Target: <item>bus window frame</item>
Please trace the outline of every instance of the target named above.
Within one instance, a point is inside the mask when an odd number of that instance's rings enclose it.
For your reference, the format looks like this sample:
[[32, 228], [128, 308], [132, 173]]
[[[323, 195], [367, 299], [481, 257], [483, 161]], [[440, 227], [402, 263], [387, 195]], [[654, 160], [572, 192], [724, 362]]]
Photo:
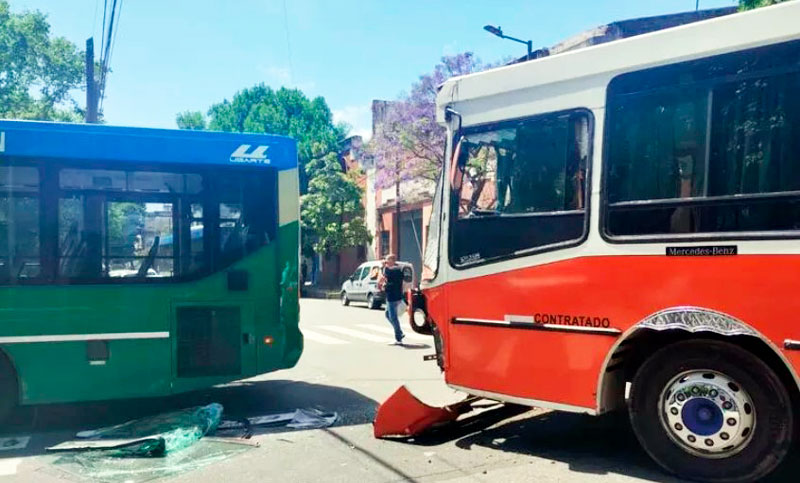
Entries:
[[[256, 174], [270, 184], [272, 205], [270, 217], [270, 227], [274, 234], [259, 250], [278, 242], [280, 198], [277, 169], [244, 165], [226, 166], [186, 165], [166, 162], [160, 163], [135, 164], [110, 160], [103, 162], [89, 162], [67, 161], [56, 158], [30, 158], [7, 156], [2, 158], [5, 165], [31, 167], [39, 170], [39, 186], [36, 192], [39, 202], [40, 277], [0, 282], [0, 289], [15, 286], [118, 285], [180, 284], [196, 281], [224, 271], [250, 255], [250, 252], [236, 259], [229, 259], [223, 256], [219, 249], [213, 249], [219, 244], [218, 227], [213, 224], [205, 226], [212, 221], [218, 225], [218, 219], [213, 212], [218, 212], [219, 197], [214, 180], [220, 174]], [[187, 275], [175, 275], [168, 277], [63, 277], [58, 273], [59, 255], [59, 200], [68, 198], [72, 195], [84, 195], [88, 193], [101, 193], [107, 201], [136, 201], [140, 197], [145, 202], [164, 202], [173, 204], [173, 237], [177, 231], [180, 214], [176, 209], [179, 201], [186, 201], [189, 211], [192, 203], [200, 201], [204, 208], [204, 228], [213, 234], [209, 237], [204, 236], [203, 269]], [[61, 188], [59, 174], [61, 169], [85, 169], [116, 170], [128, 172], [139, 171], [190, 174], [199, 174], [205, 182], [211, 180], [207, 189], [195, 194], [139, 191], [99, 190]], [[172, 259], [176, 256], [181, 250], [174, 250]]]
[[711, 62], [717, 58], [734, 55], [748, 54], [753, 55], [766, 49], [775, 48], [790, 48], [791, 44], [800, 45], [800, 40], [794, 40], [758, 47], [713, 55], [690, 60], [670, 63], [622, 73], [613, 77], [606, 86], [606, 96], [603, 126], [603, 139], [600, 180], [600, 195], [599, 232], [602, 239], [609, 244], [646, 244], [659, 243], [744, 241], [763, 240], [800, 240], [800, 230], [789, 231], [783, 230], [763, 230], [732, 232], [713, 232], [670, 234], [614, 235], [609, 233], [609, 210], [615, 206], [628, 206], [644, 208], [662, 206], [679, 206], [683, 207], [708, 206], [720, 203], [734, 203], [767, 201], [789, 196], [794, 196], [800, 192], [778, 192], [680, 198], [638, 200], [608, 203], [608, 175], [610, 171], [611, 127], [613, 107], [618, 104], [611, 99], [641, 96], [654, 92], [676, 90], [684, 88], [706, 88], [711, 89], [729, 83], [793, 73], [800, 75], [800, 67], [794, 66], [788, 67], [784, 66], [768, 68], [739, 75], [726, 74], [691, 82], [683, 82], [670, 85], [644, 88], [636, 91], [613, 95], [612, 84], [635, 74], [641, 74], [666, 69], [690, 68], [692, 63]]
[[[453, 258], [453, 249], [454, 233], [453, 224], [459, 221], [456, 205], [452, 201], [460, 199], [460, 192], [456, 192], [452, 184], [452, 180], [448, 179], [447, 188], [449, 192], [446, 205], [444, 199], [442, 213], [447, 225], [447, 260], [450, 267], [456, 270], [462, 271], [523, 257], [527, 257], [535, 255], [577, 247], [584, 244], [588, 240], [590, 231], [592, 206], [591, 201], [591, 192], [594, 157], [595, 133], [595, 119], [593, 110], [587, 107], [577, 107], [552, 111], [525, 116], [471, 125], [462, 127], [450, 140], [453, 152], [456, 145], [467, 135], [475, 132], [501, 129], [506, 125], [549, 117], [555, 117], [580, 114], [585, 116], [587, 120], [588, 151], [585, 171], [584, 188], [584, 202], [585, 206], [583, 210], [577, 210], [527, 213], [523, 214], [504, 215], [509, 218], [533, 218], [547, 216], [557, 216], [584, 212], [583, 233], [579, 238], [520, 250], [513, 253], [462, 265], [457, 264]], [[451, 160], [455, 169], [459, 169], [456, 165], [458, 160]]]

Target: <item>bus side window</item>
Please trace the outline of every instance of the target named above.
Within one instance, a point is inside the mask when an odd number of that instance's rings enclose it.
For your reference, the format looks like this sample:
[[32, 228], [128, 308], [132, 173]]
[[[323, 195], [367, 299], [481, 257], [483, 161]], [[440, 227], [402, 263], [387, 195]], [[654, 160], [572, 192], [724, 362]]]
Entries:
[[275, 237], [276, 211], [276, 203], [274, 179], [270, 175], [232, 174], [219, 177], [217, 182], [219, 201], [219, 249], [223, 263], [229, 263], [239, 259], [272, 241]]
[[800, 230], [800, 97], [800, 41], [783, 44], [625, 74], [613, 80], [609, 86], [606, 175], [605, 198], [606, 203], [605, 234], [609, 236], [640, 236], [689, 235], [697, 233], [759, 232]]

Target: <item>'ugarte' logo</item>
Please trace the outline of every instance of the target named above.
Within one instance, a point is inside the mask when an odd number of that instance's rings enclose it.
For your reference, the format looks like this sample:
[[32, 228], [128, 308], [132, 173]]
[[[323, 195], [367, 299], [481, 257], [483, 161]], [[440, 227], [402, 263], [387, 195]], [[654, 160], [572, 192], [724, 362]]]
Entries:
[[250, 151], [251, 145], [245, 144], [241, 145], [231, 154], [230, 159], [231, 162], [249, 163], [270, 164], [270, 160], [266, 153], [269, 147], [261, 145]]

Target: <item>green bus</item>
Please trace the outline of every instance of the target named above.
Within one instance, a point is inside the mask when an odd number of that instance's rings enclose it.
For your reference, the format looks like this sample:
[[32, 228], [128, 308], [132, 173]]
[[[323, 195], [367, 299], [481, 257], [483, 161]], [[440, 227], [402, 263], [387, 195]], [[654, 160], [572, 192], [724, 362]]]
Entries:
[[294, 366], [302, 353], [303, 341], [298, 325], [299, 196], [296, 141], [283, 136], [148, 129], [0, 120], [0, 414], [0, 419], [18, 404], [25, 405], [160, 396], [192, 390]]

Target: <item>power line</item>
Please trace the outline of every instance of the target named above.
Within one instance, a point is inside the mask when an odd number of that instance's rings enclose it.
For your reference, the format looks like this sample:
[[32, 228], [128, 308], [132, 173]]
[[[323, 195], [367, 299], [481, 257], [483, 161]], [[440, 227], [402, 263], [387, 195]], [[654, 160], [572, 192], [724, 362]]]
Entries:
[[[104, 0], [103, 21], [100, 40], [101, 44], [100, 45], [102, 50], [103, 40], [105, 37], [105, 31], [107, 23], [107, 16], [108, 0]], [[102, 56], [102, 51], [101, 52], [101, 58]]]
[[[107, 34], [103, 40], [105, 44], [101, 57], [101, 74], [99, 100], [100, 110], [102, 110], [106, 83], [107, 74], [109, 69], [111, 53], [119, 28], [119, 22], [122, 8], [123, 0], [119, 0], [119, 8], [117, 10], [118, 0], [113, 0], [111, 7], [111, 11], [108, 17], [108, 27]], [[114, 29], [116, 23], [116, 31]]]
[[99, 1], [101, 0], [96, 0], [94, 15], [94, 17], [92, 25], [91, 36], [95, 36], [97, 17], [98, 17], [99, 5]]
[[[113, 32], [113, 39], [112, 37], [111, 26], [109, 30], [109, 42], [107, 52], [106, 52], [104, 61], [102, 89], [99, 100], [100, 104], [100, 109], [102, 109], [105, 89], [105, 78], [109, 68], [111, 59], [116, 43], [116, 39], [120, 29], [120, 19], [124, 0], [119, 0], [119, 7], [116, 13], [116, 28]], [[112, 22], [114, 20], [112, 16]]]

